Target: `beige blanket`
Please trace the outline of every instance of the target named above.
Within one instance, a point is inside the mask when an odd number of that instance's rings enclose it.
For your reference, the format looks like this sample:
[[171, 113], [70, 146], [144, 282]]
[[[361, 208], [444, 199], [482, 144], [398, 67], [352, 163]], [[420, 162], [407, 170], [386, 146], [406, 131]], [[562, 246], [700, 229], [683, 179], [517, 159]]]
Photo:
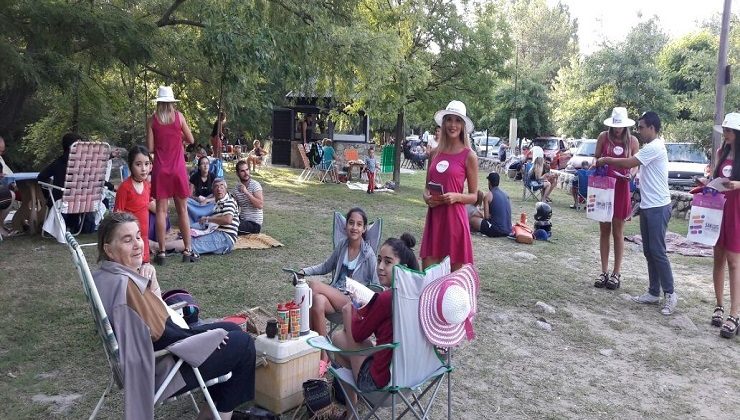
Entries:
[[[683, 236], [673, 232], [666, 232], [666, 248], [667, 252], [674, 252], [686, 256], [690, 256], [713, 257], [713, 248], [705, 245], [696, 243], [688, 240]], [[636, 235], [625, 237], [625, 240], [642, 245], [642, 240], [641, 235]]]
[[[235, 249], [266, 249], [285, 246], [283, 244], [270, 236], [261, 232], [260, 234], [255, 234], [239, 235], [235, 244]], [[167, 241], [179, 239], [179, 229], [173, 228], [166, 234]]]

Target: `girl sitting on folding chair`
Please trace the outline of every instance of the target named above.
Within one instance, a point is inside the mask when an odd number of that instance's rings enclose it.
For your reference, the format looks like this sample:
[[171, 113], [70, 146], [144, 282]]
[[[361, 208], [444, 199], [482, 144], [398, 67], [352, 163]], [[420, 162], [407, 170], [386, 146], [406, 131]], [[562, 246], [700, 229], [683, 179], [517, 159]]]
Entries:
[[[327, 260], [320, 264], [302, 269], [299, 273], [306, 276], [327, 274], [334, 271], [334, 277], [329, 285], [319, 280], [309, 280], [308, 284], [313, 294], [313, 301], [310, 314], [310, 322], [311, 330], [315, 331], [321, 336], [327, 336], [326, 315], [340, 311], [351, 299], [341, 291], [345, 288], [347, 276], [365, 285], [372, 284], [378, 284], [378, 277], [376, 271], [376, 256], [371, 246], [365, 240], [368, 222], [367, 214], [361, 208], [353, 208], [347, 213], [345, 226], [347, 238], [338, 244]], [[320, 371], [324, 372], [328, 365], [328, 356], [323, 352]]]
[[[342, 307], [344, 322], [344, 330], [336, 333], [332, 338], [333, 344], [344, 350], [356, 350], [373, 347], [370, 336], [375, 335], [378, 345], [393, 343], [392, 306], [392, 290], [386, 290], [376, 294], [366, 305], [356, 310], [351, 302]], [[364, 355], [350, 356], [337, 354], [337, 362], [346, 367], [351, 367], [357, 388], [364, 392], [370, 392], [384, 387], [390, 382], [390, 365], [393, 353], [392, 349], [384, 349], [370, 356]], [[393, 267], [397, 264], [404, 265], [414, 270], [419, 270], [418, 262], [413, 250], [416, 240], [410, 233], [403, 233], [400, 238], [388, 238], [381, 247], [377, 260], [377, 275], [381, 285], [387, 288], [391, 286]]]

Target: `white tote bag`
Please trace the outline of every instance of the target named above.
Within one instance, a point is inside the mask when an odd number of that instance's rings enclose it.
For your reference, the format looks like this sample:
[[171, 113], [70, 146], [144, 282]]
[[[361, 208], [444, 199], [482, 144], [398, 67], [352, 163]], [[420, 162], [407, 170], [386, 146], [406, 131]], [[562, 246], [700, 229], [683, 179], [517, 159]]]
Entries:
[[690, 212], [687, 239], [694, 242], [710, 246], [714, 246], [719, 238], [722, 221], [725, 198], [723, 194], [715, 193], [698, 193], [694, 195]]
[[596, 175], [593, 175], [588, 177], [588, 185], [586, 205], [587, 214], [587, 218], [600, 222], [612, 222], [614, 211], [614, 198], [616, 179], [612, 177]]

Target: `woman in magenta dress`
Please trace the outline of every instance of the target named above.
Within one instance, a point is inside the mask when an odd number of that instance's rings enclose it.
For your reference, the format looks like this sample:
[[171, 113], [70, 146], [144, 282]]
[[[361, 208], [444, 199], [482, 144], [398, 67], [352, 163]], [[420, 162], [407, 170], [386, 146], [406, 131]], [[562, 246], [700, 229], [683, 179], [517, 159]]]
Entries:
[[[740, 113], [728, 113], [721, 126], [724, 139], [722, 146], [717, 153], [718, 166], [714, 168], [713, 177], [728, 179], [722, 185], [729, 190], [724, 192], [726, 201], [724, 207], [720, 235], [714, 249], [713, 281], [717, 305], [712, 316], [712, 325], [721, 326], [720, 335], [725, 338], [731, 338], [737, 335], [740, 322], [740, 149], [737, 143], [740, 136]], [[723, 300], [725, 267], [729, 267], [730, 313], [726, 320], [722, 322], [724, 313]]]
[[[472, 121], [467, 117], [464, 103], [454, 100], [449, 103], [446, 109], [439, 111], [435, 114], [435, 120], [442, 128], [439, 140], [439, 144], [430, 157], [427, 173], [427, 185], [423, 198], [429, 208], [427, 214], [420, 252], [423, 269], [443, 260], [446, 256], [450, 256], [451, 268], [454, 272], [464, 264], [473, 262], [473, 252], [469, 226], [465, 204], [475, 204], [477, 197], [477, 176], [478, 166], [476, 154], [472, 151], [468, 134], [473, 131]], [[464, 191], [467, 180], [467, 192]]]
[[[624, 223], [632, 216], [631, 200], [629, 180], [630, 174], [630, 168], [615, 168], [608, 168], [607, 176], [616, 178], [613, 217], [611, 222], [600, 222], [600, 247], [601, 273], [594, 283], [594, 287], [613, 290], [619, 288], [621, 283], [621, 266], [624, 254]], [[639, 142], [630, 132], [629, 127], [633, 126], [635, 122], [627, 117], [627, 110], [622, 107], [615, 107], [612, 112], [612, 116], [603, 122], [609, 129], [600, 133], [595, 149], [595, 159], [602, 157], [629, 158], [639, 151]], [[614, 247], [614, 263], [613, 270], [610, 275], [608, 269], [611, 236], [613, 237]]]
[[160, 265], [164, 264], [165, 256], [165, 232], [169, 198], [174, 198], [178, 217], [178, 221], [184, 244], [183, 262], [195, 262], [199, 256], [192, 251], [189, 221], [187, 210], [187, 199], [190, 195], [190, 191], [184, 155], [183, 139], [189, 144], [193, 144], [194, 140], [191, 131], [183, 115], [175, 109], [175, 100], [171, 86], [160, 86], [156, 100], [157, 105], [155, 113], [150, 117], [147, 123], [147, 147], [154, 152], [154, 161], [152, 175], [152, 195], [156, 201], [156, 232], [159, 245], [158, 253], [155, 260]]
[[151, 194], [151, 185], [147, 180], [151, 167], [151, 163], [148, 149], [144, 146], [140, 145], [134, 145], [128, 152], [128, 164], [131, 174], [127, 179], [122, 182], [117, 191], [115, 200], [114, 211], [119, 212], [127, 212], [133, 214], [138, 220], [144, 247], [143, 260], [146, 264], [150, 262], [149, 241], [148, 237], [149, 227], [149, 210]]

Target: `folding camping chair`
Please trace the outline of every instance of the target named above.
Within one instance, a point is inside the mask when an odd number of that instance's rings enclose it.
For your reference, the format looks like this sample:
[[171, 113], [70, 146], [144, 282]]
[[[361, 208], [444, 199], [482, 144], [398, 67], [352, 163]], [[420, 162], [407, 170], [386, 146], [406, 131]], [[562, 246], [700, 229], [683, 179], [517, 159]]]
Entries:
[[[123, 390], [124, 379], [120, 359], [118, 342], [104, 308], [85, 257], [79, 245], [70, 232], [66, 232], [65, 236], [67, 245], [77, 272], [82, 284], [84, 292], [93, 316], [96, 330], [103, 344], [104, 351], [110, 368], [110, 380], [89, 418], [94, 419], [103, 405], [106, 397], [110, 392], [114, 384]], [[209, 393], [207, 387], [227, 381], [232, 376], [230, 372], [224, 375], [205, 382], [197, 367], [192, 367], [195, 376], [215, 418], [219, 418], [219, 414]], [[165, 380], [156, 391], [153, 401], [158, 402], [162, 397], [163, 393], [183, 363], [183, 359], [179, 359], [168, 374]], [[155, 358], [170, 357], [168, 350], [161, 350], [154, 353]], [[168, 401], [187, 395], [191, 397], [190, 398], [197, 413], [198, 407], [192, 394], [188, 393], [168, 399]]]
[[586, 171], [578, 170], [575, 175], [579, 184], [575, 188], [577, 196], [576, 210], [585, 210], [587, 201], [588, 181], [589, 176], [594, 172], [592, 171]]
[[312, 177], [316, 176], [316, 167], [312, 166], [309, 160], [305, 150], [302, 145], [298, 144], [297, 147], [304, 168], [298, 178], [298, 182], [305, 182], [309, 181]]
[[[530, 173], [533, 165], [532, 161], [524, 165], [522, 177], [523, 186], [522, 201], [526, 201], [530, 198], [532, 198], [536, 201], [541, 201], [544, 193], [544, 185], [532, 185], [531, 182]], [[537, 196], [539, 193], [539, 197]]]
[[[67, 167], [64, 187], [59, 187], [55, 185], [43, 182], [38, 183], [47, 190], [53, 202], [52, 208], [47, 217], [55, 217], [60, 226], [65, 226], [63, 221], [62, 214], [81, 214], [80, 229], [75, 235], [81, 233], [86, 213], [98, 212], [98, 206], [102, 205], [103, 192], [108, 161], [110, 154], [110, 146], [106, 143], [78, 141], [71, 146]], [[55, 200], [52, 193], [54, 189], [63, 191], [62, 200]], [[57, 238], [61, 243], [63, 238]]]
[[[344, 351], [333, 345], [329, 337], [312, 337], [307, 342], [312, 346], [332, 353], [351, 355], [370, 355], [383, 349], [392, 349], [391, 374], [391, 381], [386, 387], [369, 393], [360, 391], [356, 386], [351, 369], [330, 367], [329, 371], [339, 383], [348, 405], [355, 419], [360, 419], [357, 407], [351, 403], [348, 393], [351, 389], [358, 397], [358, 403], [366, 406], [369, 411], [364, 418], [380, 418], [376, 412], [380, 407], [391, 407], [391, 419], [399, 418], [410, 412], [418, 419], [424, 419], [428, 417], [443, 380], [447, 378], [447, 419], [451, 418], [451, 395], [452, 349], [447, 349], [446, 357], [442, 357], [424, 335], [419, 320], [419, 298], [425, 286], [450, 272], [449, 257], [441, 263], [433, 266], [421, 273], [399, 265], [394, 266], [392, 284], [393, 296], [392, 301], [393, 343], [350, 352]], [[396, 405], [404, 402], [406, 409], [396, 417]], [[430, 397], [424, 404], [422, 400], [431, 391]]]

